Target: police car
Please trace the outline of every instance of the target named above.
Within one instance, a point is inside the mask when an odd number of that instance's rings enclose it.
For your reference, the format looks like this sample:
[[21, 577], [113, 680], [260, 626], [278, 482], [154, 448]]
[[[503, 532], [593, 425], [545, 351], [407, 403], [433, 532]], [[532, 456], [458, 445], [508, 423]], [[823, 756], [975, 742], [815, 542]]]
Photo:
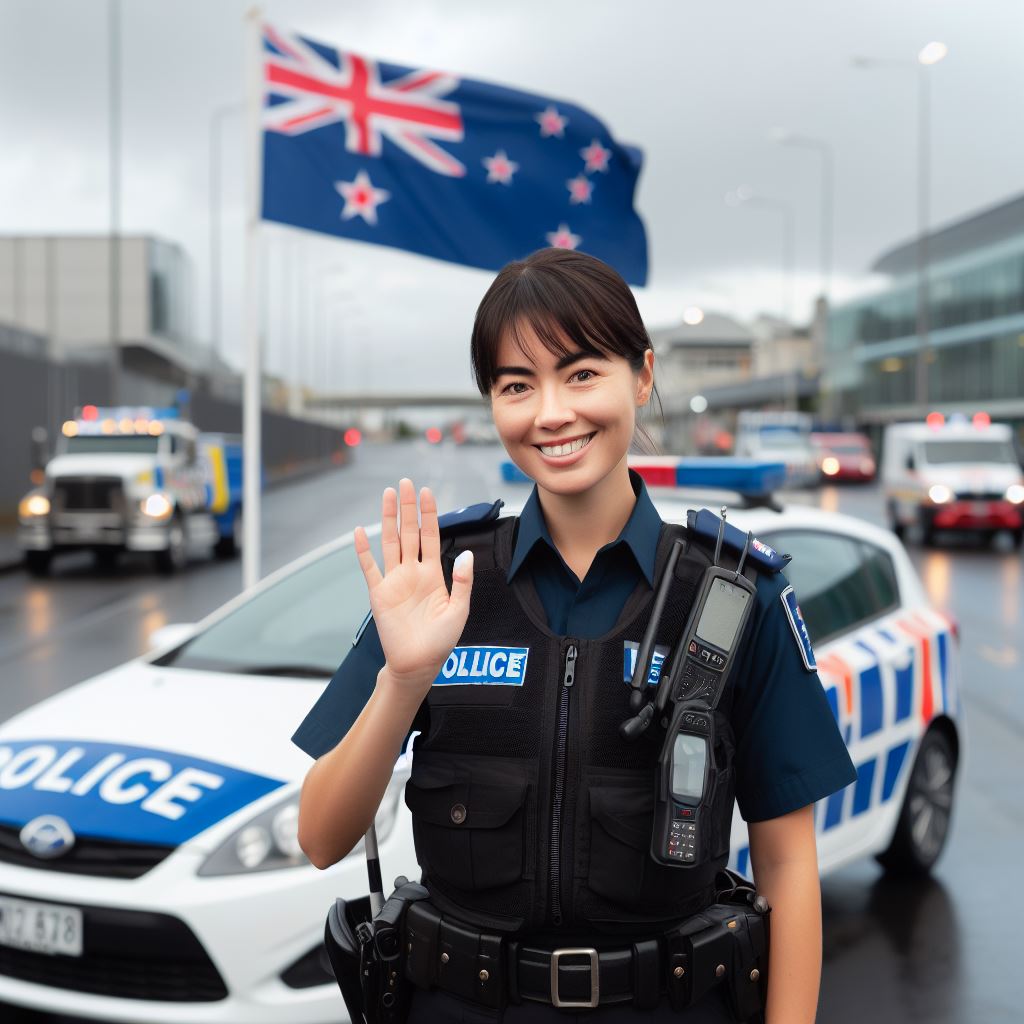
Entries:
[[[321, 955], [324, 918], [334, 896], [355, 899], [368, 890], [361, 849], [322, 873], [307, 863], [297, 844], [298, 794], [310, 761], [288, 739], [319, 695], [365, 615], [365, 587], [349, 534], [284, 568], [193, 627], [165, 627], [155, 651], [55, 696], [0, 725], [0, 1002], [95, 1019], [140, 1022], [310, 1022], [343, 1020], [343, 1005]], [[829, 702], [859, 770], [857, 782], [818, 805], [816, 819], [822, 872], [872, 854], [894, 869], [927, 871], [940, 852], [948, 830], [960, 751], [957, 627], [929, 605], [904, 549], [891, 533], [849, 517], [796, 506], [780, 511], [767, 505], [729, 513], [730, 521], [795, 558], [787, 573], [796, 589]], [[401, 799], [409, 764], [402, 756], [376, 821], [385, 876], [416, 873], [410, 818]], [[664, 485], [700, 482], [686, 459], [637, 462], [663, 519], [684, 520], [689, 503]], [[777, 483], [762, 466], [756, 481], [724, 463], [707, 481], [766, 495]], [[746, 832], [738, 816], [734, 824], [732, 867], [749, 869]]]

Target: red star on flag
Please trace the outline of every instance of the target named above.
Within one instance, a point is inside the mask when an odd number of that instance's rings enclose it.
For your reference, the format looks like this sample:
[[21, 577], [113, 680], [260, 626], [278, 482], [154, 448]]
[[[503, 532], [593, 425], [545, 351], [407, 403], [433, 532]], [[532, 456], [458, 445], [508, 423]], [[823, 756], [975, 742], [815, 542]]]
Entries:
[[568, 118], [560, 115], [554, 106], [550, 106], [534, 117], [540, 125], [541, 137], [548, 137], [553, 136], [561, 138], [564, 134], [564, 128], [568, 122]]
[[570, 249], [575, 249], [581, 241], [581, 237], [572, 233], [568, 225], [562, 223], [555, 232], [547, 233], [546, 238], [550, 246], [559, 248]]
[[607, 172], [611, 151], [602, 146], [598, 139], [593, 139], [590, 145], [579, 151], [585, 162], [585, 172], [589, 173], [593, 171]]
[[594, 186], [592, 182], [582, 175], [569, 180], [566, 183], [570, 193], [570, 202], [574, 205], [581, 203], [590, 203]]
[[377, 225], [377, 206], [390, 199], [390, 193], [386, 190], [374, 187], [366, 171], [360, 171], [353, 182], [335, 181], [335, 187], [345, 201], [345, 206], [341, 214], [342, 219], [347, 220], [360, 215], [368, 224]]
[[511, 184], [513, 175], [519, 168], [519, 164], [508, 159], [504, 150], [500, 150], [492, 157], [486, 157], [482, 161], [488, 172], [487, 183], [494, 183]]

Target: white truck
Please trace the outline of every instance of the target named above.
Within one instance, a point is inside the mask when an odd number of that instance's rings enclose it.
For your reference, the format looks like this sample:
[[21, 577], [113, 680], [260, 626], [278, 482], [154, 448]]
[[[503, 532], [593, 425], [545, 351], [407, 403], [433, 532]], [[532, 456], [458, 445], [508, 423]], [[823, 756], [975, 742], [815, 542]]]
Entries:
[[786, 466], [786, 488], [812, 488], [820, 483], [821, 473], [816, 453], [811, 440], [811, 415], [794, 411], [771, 411], [745, 410], [738, 413], [734, 452], [737, 457], [780, 462]]
[[931, 545], [938, 531], [978, 531], [992, 536], [999, 531], [1008, 530], [1016, 548], [1024, 541], [1024, 481], [1008, 424], [991, 424], [985, 415], [947, 422], [938, 414], [932, 414], [927, 422], [890, 424], [884, 430], [881, 477], [890, 528], [902, 539], [908, 527], [918, 527], [923, 543]]
[[207, 548], [222, 556], [235, 555], [241, 540], [241, 447], [238, 439], [224, 434], [201, 434], [195, 426], [178, 418], [177, 410], [146, 407], [82, 407], [75, 418], [64, 422], [56, 454], [46, 465], [43, 484], [20, 501], [18, 538], [29, 572], [45, 576], [57, 552], [90, 548], [100, 566], [112, 567], [121, 551], [151, 552], [161, 573], [171, 574], [185, 567], [190, 549]]

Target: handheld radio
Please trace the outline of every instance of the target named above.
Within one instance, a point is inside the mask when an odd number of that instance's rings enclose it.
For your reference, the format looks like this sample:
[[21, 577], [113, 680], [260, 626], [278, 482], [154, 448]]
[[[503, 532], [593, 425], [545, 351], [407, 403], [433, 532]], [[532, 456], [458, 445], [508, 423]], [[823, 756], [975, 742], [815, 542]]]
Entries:
[[[726, 510], [723, 506], [713, 564], [706, 569], [683, 634], [668, 671], [663, 671], [654, 697], [620, 727], [620, 734], [629, 741], [640, 735], [657, 715], [667, 729], [658, 762], [658, 776], [651, 853], [656, 862], [690, 868], [701, 863], [701, 833], [707, 808], [713, 803], [716, 786], [714, 712], [729, 679], [757, 589], [742, 573], [752, 538], [749, 532], [736, 570], [728, 570], [720, 565]], [[654, 605], [652, 617], [640, 648], [632, 683], [635, 694], [646, 681], [655, 638], [679, 550], [672, 549]]]

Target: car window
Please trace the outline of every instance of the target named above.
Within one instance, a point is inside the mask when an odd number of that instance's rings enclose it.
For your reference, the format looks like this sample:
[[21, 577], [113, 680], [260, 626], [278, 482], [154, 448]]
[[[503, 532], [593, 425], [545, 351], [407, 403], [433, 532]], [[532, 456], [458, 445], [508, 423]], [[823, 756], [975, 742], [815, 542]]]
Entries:
[[827, 531], [813, 530], [788, 530], [765, 535], [763, 539], [772, 546], [793, 556], [784, 573], [793, 586], [812, 641], [820, 643], [852, 629], [898, 606], [898, 593], [894, 568], [888, 554], [877, 546]]
[[[341, 662], [369, 607], [366, 585], [352, 546], [348, 546], [331, 552], [287, 576], [158, 661], [161, 665], [227, 672], [306, 677], [331, 677]], [[382, 564], [377, 538], [370, 539], [378, 565]]]

